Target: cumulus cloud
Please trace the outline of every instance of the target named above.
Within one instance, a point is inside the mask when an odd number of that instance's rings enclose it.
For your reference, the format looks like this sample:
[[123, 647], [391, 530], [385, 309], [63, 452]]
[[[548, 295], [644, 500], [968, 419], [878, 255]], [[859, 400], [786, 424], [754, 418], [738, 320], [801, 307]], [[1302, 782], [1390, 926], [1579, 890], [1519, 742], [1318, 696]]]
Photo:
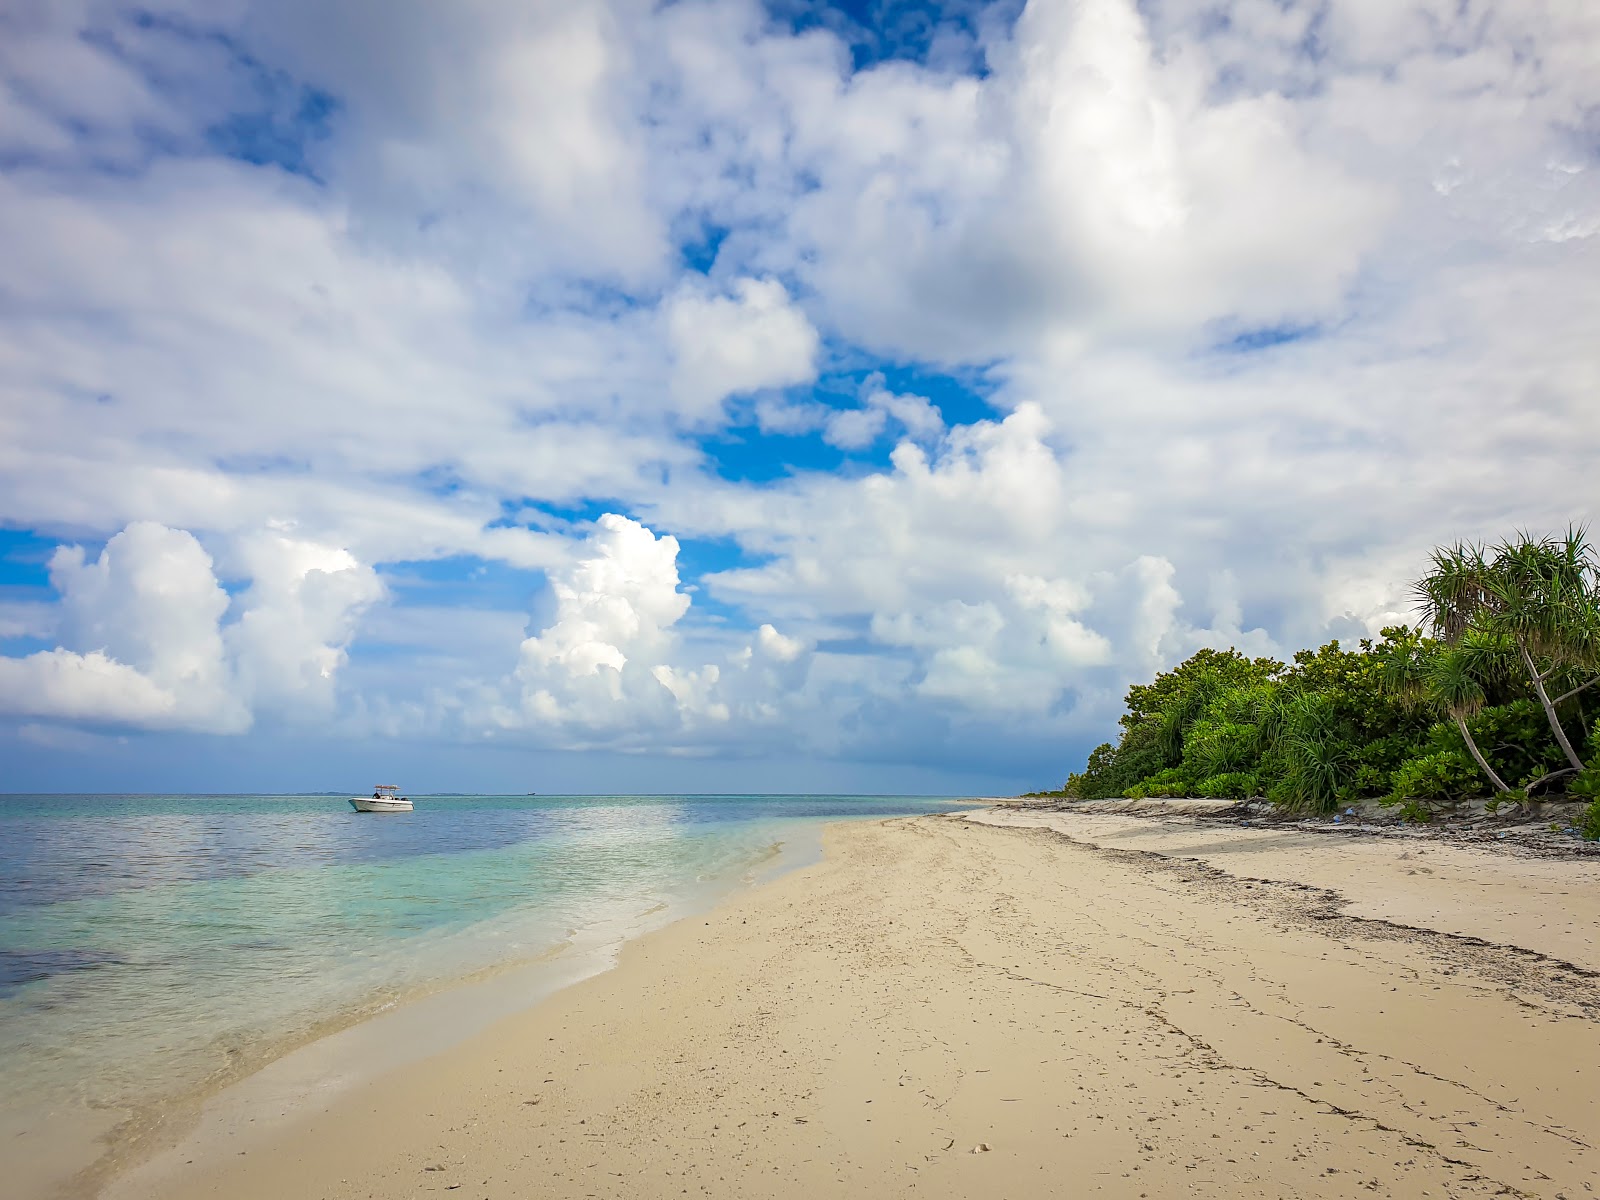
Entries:
[[804, 196], [791, 226], [804, 248], [803, 268], [843, 327], [883, 348], [946, 362], [1093, 344], [1108, 337], [1180, 337], [1209, 322], [1275, 323], [1335, 318], [1392, 201], [1383, 186], [1302, 143], [1296, 107], [1277, 94], [1236, 95], [1218, 102], [1210, 79], [1185, 56], [1155, 57], [1143, 17], [1131, 0], [1036, 0], [989, 54], [992, 72], [986, 80], [932, 81], [895, 73], [858, 81], [801, 118], [825, 185]]
[[[40, 720], [228, 730], [302, 711], [416, 733], [731, 754], [770, 735], [846, 756], [916, 760], [930, 748], [1035, 762], [1109, 724], [1125, 683], [1208, 643], [1267, 653], [1403, 617], [1407, 575], [1435, 541], [1582, 519], [1600, 427], [1594, 392], [1600, 187], [1594, 144], [1600, 26], [1593, 4], [1487, 5], [1308, 0], [1216, 7], [1190, 0], [1044, 0], [999, 7], [924, 55], [872, 62], [828, 28], [785, 26], [754, 0], [569, 4], [110, 4], [0, 13], [0, 507], [10, 525], [107, 543], [99, 558], [62, 550], [43, 595], [0, 608], [0, 636], [28, 641], [0, 662], [5, 709]], [[518, 649], [506, 609], [470, 598], [431, 650], [421, 607], [379, 580], [427, 559], [545, 577], [548, 605]], [[982, 421], [883, 382], [953, 364], [985, 379]], [[413, 673], [362, 659], [363, 638], [404, 625]], [[796, 461], [723, 462], [729, 431], [759, 459], [765, 437], [795, 440]]]
[[[813, 677], [814, 688], [795, 708], [808, 735], [825, 742], [832, 734], [820, 725], [847, 715], [821, 696], [823, 679], [842, 671], [851, 677], [856, 708], [869, 699], [987, 731], [1003, 720], [1012, 736], [1080, 736], [1113, 718], [1127, 680], [1162, 668], [1203, 646], [1239, 645], [1253, 653], [1282, 653], [1269, 633], [1248, 621], [1237, 600], [1237, 581], [1220, 577], [1184, 595], [1174, 562], [1120, 544], [1084, 517], [1070, 474], [1052, 447], [1053, 425], [1042, 409], [1026, 404], [1008, 417], [954, 429], [931, 453], [906, 442], [895, 451], [892, 471], [850, 481], [815, 476], [796, 481], [762, 508], [734, 503], [693, 513], [691, 518], [737, 536], [769, 558], [763, 566], [725, 571], [708, 580], [715, 596], [780, 615], [817, 646], [816, 659], [836, 659]], [[1311, 589], [1294, 599], [1315, 603]]]
[[354, 637], [362, 614], [386, 592], [375, 571], [345, 549], [298, 539], [277, 530], [242, 540], [234, 554], [251, 582], [241, 599], [241, 614], [225, 633], [240, 691], [258, 707], [297, 712], [333, 710], [336, 677], [347, 661], [346, 647]]
[[777, 716], [787, 697], [804, 679], [809, 647], [764, 623], [747, 643], [726, 653], [723, 661], [691, 665], [687, 656], [704, 648], [703, 639], [687, 640], [677, 626], [691, 606], [691, 596], [680, 589], [677, 540], [617, 514], [603, 515], [570, 565], [549, 573], [550, 623], [522, 642], [513, 679], [513, 705], [498, 708], [494, 718], [503, 727], [526, 729], [538, 738], [564, 744], [588, 744], [607, 735], [626, 746], [654, 736], [660, 749], [694, 745], [707, 731], [736, 722], [742, 730]]
[[224, 619], [235, 604], [217, 578], [214, 560], [190, 532], [137, 521], [112, 537], [92, 561], [79, 546], [60, 547], [50, 562], [50, 578], [61, 597], [58, 647], [21, 657], [0, 657], [0, 709], [16, 714], [115, 725], [237, 733], [250, 727], [258, 711], [275, 711], [298, 720], [333, 708], [335, 682], [360, 613], [384, 594], [376, 574], [344, 550], [294, 539], [274, 530], [240, 542], [230, 556], [250, 582], [237, 601], [235, 618]]
[[49, 564], [52, 581], [62, 596], [64, 645], [19, 659], [0, 657], [0, 705], [12, 713], [156, 727], [196, 728], [233, 733], [249, 727], [249, 713], [229, 692], [219, 622], [230, 601], [213, 573], [211, 558], [190, 533], [146, 522], [133, 524], [110, 540], [96, 560], [88, 561], [81, 547], [62, 547]]
[[668, 695], [654, 673], [671, 643], [671, 630], [690, 605], [690, 597], [678, 590], [677, 541], [669, 536], [658, 538], [642, 525], [616, 514], [605, 514], [588, 542], [588, 554], [567, 569], [551, 572], [550, 587], [555, 603], [554, 621], [522, 644], [516, 676], [522, 687], [522, 710], [534, 719], [547, 722], [577, 722], [588, 725], [632, 723], [643, 709], [660, 715], [667, 707]]
[[802, 384], [814, 378], [819, 337], [803, 313], [793, 306], [783, 284], [774, 279], [746, 279], [736, 281], [731, 295], [707, 294], [692, 284], [686, 284], [666, 300], [664, 310], [673, 357], [673, 393], [683, 411], [692, 418], [714, 416], [729, 395]]

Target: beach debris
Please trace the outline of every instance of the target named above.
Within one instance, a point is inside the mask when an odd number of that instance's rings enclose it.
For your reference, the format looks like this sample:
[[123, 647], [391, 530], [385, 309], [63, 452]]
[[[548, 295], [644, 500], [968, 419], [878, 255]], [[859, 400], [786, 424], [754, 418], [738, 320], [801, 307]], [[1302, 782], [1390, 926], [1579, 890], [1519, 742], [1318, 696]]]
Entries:
[[987, 1142], [981, 1142], [974, 1146], [970, 1153], [975, 1154], [991, 1152], [991, 1148]]

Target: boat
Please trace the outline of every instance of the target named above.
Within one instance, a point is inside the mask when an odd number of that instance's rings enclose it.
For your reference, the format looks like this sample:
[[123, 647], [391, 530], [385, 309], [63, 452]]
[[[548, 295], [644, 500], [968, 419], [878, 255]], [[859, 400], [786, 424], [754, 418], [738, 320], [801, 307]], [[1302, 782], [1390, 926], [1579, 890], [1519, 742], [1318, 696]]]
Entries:
[[388, 813], [413, 811], [413, 804], [408, 798], [398, 795], [398, 785], [376, 785], [371, 796], [351, 797], [349, 802], [357, 812], [377, 812]]

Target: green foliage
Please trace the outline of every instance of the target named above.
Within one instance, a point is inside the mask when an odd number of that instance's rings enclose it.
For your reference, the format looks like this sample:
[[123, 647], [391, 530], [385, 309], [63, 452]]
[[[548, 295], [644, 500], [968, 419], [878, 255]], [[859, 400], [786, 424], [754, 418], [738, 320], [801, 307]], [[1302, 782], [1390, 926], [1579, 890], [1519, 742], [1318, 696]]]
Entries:
[[1406, 761], [1395, 773], [1391, 793], [1383, 799], [1385, 804], [1401, 805], [1410, 810], [1420, 809], [1430, 815], [1437, 810], [1452, 806], [1466, 796], [1481, 794], [1484, 780], [1476, 765], [1463, 750], [1443, 749], [1420, 755]]
[[1589, 767], [1575, 777], [1568, 789], [1568, 794], [1582, 799], [1591, 801], [1578, 819], [1577, 826], [1582, 837], [1590, 841], [1600, 841], [1600, 763], [1592, 763]]
[[1125, 794], [1131, 798], [1163, 797], [1180, 798], [1191, 796], [1194, 790], [1194, 786], [1185, 772], [1181, 768], [1175, 767], [1158, 772], [1128, 790]]
[[1190, 728], [1182, 748], [1181, 765], [1192, 778], [1202, 779], [1212, 776], [1243, 771], [1255, 762], [1259, 753], [1258, 727], [1206, 715], [1196, 720]]
[[[1549, 729], [1541, 706], [1535, 700], [1522, 699], [1506, 704], [1485, 708], [1466, 721], [1469, 731], [1485, 754], [1495, 763], [1506, 780], [1524, 788], [1566, 765], [1559, 747], [1549, 735]], [[1443, 737], [1453, 746], [1464, 746], [1453, 725]]]
[[[1507, 665], [1506, 673], [1538, 699], [1551, 733], [1571, 769], [1583, 766], [1566, 728], [1560, 707], [1600, 680], [1600, 569], [1583, 528], [1573, 527], [1561, 538], [1535, 537], [1523, 532], [1489, 549], [1462, 543], [1435, 551], [1431, 569], [1414, 587], [1431, 626], [1447, 646], [1447, 659], [1459, 650]], [[1453, 716], [1472, 710], [1483, 700], [1468, 695], [1466, 705], [1448, 704]], [[1473, 674], [1471, 663], [1462, 670]]]
[[1199, 796], [1206, 798], [1225, 799], [1245, 799], [1256, 793], [1256, 779], [1254, 775], [1246, 772], [1232, 772], [1215, 775], [1202, 781], [1195, 789]]
[[1491, 815], [1497, 814], [1505, 805], [1520, 806], [1527, 804], [1530, 798], [1525, 789], [1517, 788], [1498, 793], [1488, 799], [1485, 803], [1485, 811]]
[[[1403, 625], [1383, 630], [1379, 640], [1348, 648], [1337, 641], [1296, 653], [1289, 663], [1207, 648], [1147, 684], [1129, 687], [1119, 740], [1096, 748], [1082, 772], [1069, 777], [1067, 790], [1075, 796], [1266, 796], [1275, 805], [1293, 812], [1324, 813], [1358, 800], [1379, 799], [1420, 820], [1467, 799], [1488, 798], [1493, 809], [1562, 790], [1600, 802], [1600, 683], [1600, 567], [1581, 529], [1560, 538], [1515, 537], [1488, 549], [1463, 544], [1437, 550], [1415, 593], [1432, 636]], [[1580, 744], [1593, 765], [1574, 778]]]
[[1303, 691], [1283, 705], [1283, 730], [1277, 741], [1283, 771], [1273, 796], [1276, 804], [1297, 812], [1324, 813], [1335, 810], [1347, 784], [1353, 781], [1350, 731], [1335, 696], [1315, 691]]
[[1142, 779], [1162, 769], [1164, 762], [1163, 756], [1154, 743], [1153, 731], [1147, 727], [1126, 733], [1120, 744], [1103, 743], [1092, 752], [1083, 772], [1069, 775], [1064, 790], [1068, 795], [1082, 799], [1097, 799], [1121, 797]]
[[1391, 790], [1393, 774], [1405, 760], [1416, 752], [1418, 741], [1416, 733], [1408, 728], [1385, 734], [1356, 747], [1350, 755], [1348, 792], [1354, 798], [1369, 798], [1382, 796]]
[[1159, 674], [1151, 684], [1130, 686], [1125, 698], [1127, 712], [1120, 722], [1126, 727], [1131, 728], [1147, 720], [1160, 717], [1170, 709], [1183, 703], [1185, 695], [1194, 691], [1255, 684], [1272, 678], [1283, 669], [1283, 664], [1266, 658], [1248, 659], [1236, 650], [1218, 651], [1206, 647], [1169, 672]]

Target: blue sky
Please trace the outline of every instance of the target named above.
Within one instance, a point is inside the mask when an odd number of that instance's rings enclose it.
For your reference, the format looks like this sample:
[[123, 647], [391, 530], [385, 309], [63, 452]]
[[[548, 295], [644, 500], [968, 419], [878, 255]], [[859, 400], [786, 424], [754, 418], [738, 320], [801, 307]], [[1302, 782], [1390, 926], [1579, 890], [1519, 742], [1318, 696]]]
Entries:
[[1435, 542], [1588, 519], [1597, 436], [1598, 27], [1590, 5], [1314, 2], [1217, 6], [1190, 0], [914, 3], [712, 0], [385, 6], [164, 1], [0, 13], [0, 745], [8, 790], [294, 790], [402, 774], [411, 790], [844, 790], [979, 793], [1055, 784], [1113, 730], [1125, 687], [1209, 644], [1277, 654], [1406, 619], [1409, 578]]

